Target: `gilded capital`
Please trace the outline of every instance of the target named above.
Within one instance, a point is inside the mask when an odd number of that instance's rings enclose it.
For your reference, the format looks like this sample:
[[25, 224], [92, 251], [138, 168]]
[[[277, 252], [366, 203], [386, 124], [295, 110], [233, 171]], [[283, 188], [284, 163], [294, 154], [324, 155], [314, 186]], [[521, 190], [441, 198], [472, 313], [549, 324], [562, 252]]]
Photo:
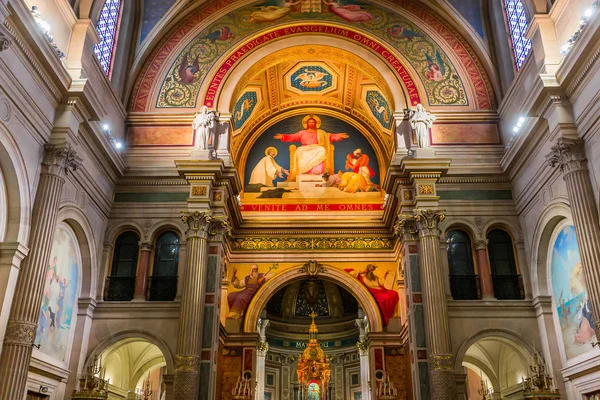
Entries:
[[414, 218], [417, 229], [420, 237], [435, 236], [440, 236], [441, 232], [439, 228], [439, 223], [445, 219], [445, 215], [443, 210], [426, 209], [414, 209]]
[[213, 219], [212, 216], [212, 211], [208, 210], [204, 211], [196, 211], [190, 212], [186, 211], [182, 211], [182, 221], [187, 225], [186, 236], [189, 240], [189, 238], [197, 237], [206, 239], [208, 234], [208, 230], [211, 223]]
[[232, 227], [228, 220], [227, 221], [227, 216], [216, 216], [212, 218], [208, 230], [209, 235], [211, 236], [211, 240], [221, 240], [225, 239], [231, 235]]
[[35, 340], [37, 325], [38, 324], [34, 323], [23, 321], [8, 321], [7, 327], [5, 336], [4, 343], [8, 345], [18, 345], [30, 347], [32, 346]]
[[414, 215], [398, 214], [398, 220], [394, 227], [394, 232], [399, 236], [401, 240], [405, 242], [410, 241], [418, 241], [418, 231], [415, 220]]
[[259, 341], [256, 348], [258, 356], [266, 356], [267, 351], [268, 353], [269, 346], [268, 342], [264, 341]]
[[61, 176], [67, 175], [70, 169], [74, 171], [81, 166], [82, 159], [77, 156], [76, 152], [69, 143], [61, 145], [46, 144], [42, 164], [46, 173]]
[[434, 371], [440, 371], [438, 370], [447, 371], [453, 371], [453, 356], [450, 354], [439, 354], [437, 355], [431, 355], [429, 358], [430, 369]]
[[558, 166], [561, 172], [567, 173], [587, 169], [585, 153], [585, 143], [583, 139], [579, 138], [575, 139], [563, 138], [559, 138], [553, 147], [551, 153], [546, 156], [549, 165], [553, 167]]
[[175, 358], [175, 372], [198, 372], [199, 368], [200, 361], [200, 357], [191, 355], [177, 355]]

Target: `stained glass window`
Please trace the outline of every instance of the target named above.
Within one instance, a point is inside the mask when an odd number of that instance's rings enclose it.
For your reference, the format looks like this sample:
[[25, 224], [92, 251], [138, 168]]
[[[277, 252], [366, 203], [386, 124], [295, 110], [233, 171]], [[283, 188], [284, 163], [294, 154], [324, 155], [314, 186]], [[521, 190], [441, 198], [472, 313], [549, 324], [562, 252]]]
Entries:
[[521, 0], [504, 0], [504, 3], [514, 56], [517, 70], [521, 68], [532, 46], [531, 41], [524, 36], [528, 28], [528, 21], [524, 6], [523, 5]]
[[121, 5], [121, 0], [106, 0], [100, 14], [96, 28], [100, 41], [97, 45], [94, 46], [94, 51], [103, 69], [108, 76], [110, 76], [112, 65], [112, 60], [116, 43], [120, 19]]

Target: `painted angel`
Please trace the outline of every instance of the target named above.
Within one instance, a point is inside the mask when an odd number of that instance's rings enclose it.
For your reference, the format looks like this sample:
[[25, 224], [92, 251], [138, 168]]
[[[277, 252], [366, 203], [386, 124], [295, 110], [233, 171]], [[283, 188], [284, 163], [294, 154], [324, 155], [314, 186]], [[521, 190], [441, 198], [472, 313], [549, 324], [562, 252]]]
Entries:
[[425, 75], [429, 79], [435, 81], [440, 81], [444, 80], [445, 71], [446, 71], [444, 62], [439, 52], [440, 51], [436, 51], [436, 58], [435, 62], [426, 52], [425, 54], [428, 64], [427, 70]]

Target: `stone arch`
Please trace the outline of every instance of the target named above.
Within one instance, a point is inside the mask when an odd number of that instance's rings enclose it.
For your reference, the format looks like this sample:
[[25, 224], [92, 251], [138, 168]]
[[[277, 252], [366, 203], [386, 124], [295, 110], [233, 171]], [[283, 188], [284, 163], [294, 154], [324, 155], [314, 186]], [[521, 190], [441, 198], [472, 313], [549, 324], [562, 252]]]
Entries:
[[473, 346], [482, 341], [496, 341], [514, 351], [521, 359], [526, 367], [530, 356], [534, 349], [532, 345], [527, 340], [511, 331], [500, 329], [487, 329], [477, 333], [464, 340], [456, 352], [454, 363], [454, 372], [458, 375], [463, 374], [463, 362], [471, 364], [482, 370], [490, 379], [494, 391], [499, 393], [502, 385], [501, 380], [507, 378], [502, 376], [502, 371], [496, 370], [488, 365], [475, 358], [467, 355], [468, 350]]
[[517, 242], [522, 240], [522, 231], [520, 227], [516, 224], [510, 221], [492, 219], [485, 224], [481, 230], [483, 238], [487, 238], [489, 232], [494, 229], [500, 229], [506, 231], [511, 237], [513, 241], [513, 245]]
[[163, 220], [159, 221], [153, 225], [148, 230], [144, 236], [144, 239], [152, 243], [154, 243], [159, 235], [163, 232], [169, 230], [174, 230], [179, 236], [182, 243], [185, 242], [185, 235], [186, 229], [183, 223], [178, 219], [176, 223], [174, 220], [170, 219], [171, 220]]
[[167, 374], [174, 374], [174, 359], [172, 351], [164, 340], [152, 333], [140, 330], [127, 330], [107, 337], [100, 341], [96, 346], [89, 354], [86, 360], [85, 365], [86, 368], [92, 365], [95, 356], [99, 356], [106, 350], [120, 342], [124, 343], [134, 341], [142, 341], [150, 343], [158, 347], [162, 353], [165, 359], [167, 368]]
[[69, 205], [61, 208], [57, 216], [58, 220], [66, 223], [74, 232], [77, 238], [82, 261], [81, 272], [81, 286], [79, 298], [95, 298], [96, 294], [96, 282], [98, 275], [96, 240], [93, 233], [92, 227], [84, 213], [78, 208]]
[[472, 242], [472, 247], [476, 240], [480, 239], [479, 229], [470, 221], [464, 219], [458, 218], [452, 218], [446, 220], [442, 222], [442, 235], [441, 235], [444, 240], [446, 236], [449, 231], [454, 229], [458, 229], [462, 230], [468, 234]]
[[140, 240], [144, 240], [147, 235], [145, 230], [138, 222], [134, 221], [126, 221], [124, 222], [120, 222], [108, 228], [107, 228], [104, 239], [105, 243], [109, 244], [113, 246], [118, 236], [122, 233], [128, 231], [134, 231], [140, 236]]
[[[289, 269], [277, 275], [275, 279], [271, 279], [261, 286], [252, 299], [248, 306], [243, 326], [243, 332], [256, 332], [257, 326], [261, 313], [267, 302], [273, 294], [283, 287], [292, 282], [313, 276], [302, 270], [303, 266], [297, 266]], [[334, 267], [325, 266], [326, 271], [316, 276], [322, 279], [331, 281], [339, 285], [354, 295], [365, 314], [369, 322], [371, 332], [383, 332], [383, 326], [382, 318], [378, 307], [370, 292], [357, 280], [348, 274]]]
[[5, 131], [2, 125], [0, 125], [0, 169], [2, 176], [0, 189], [3, 193], [0, 197], [7, 206], [6, 211], [0, 210], [3, 215], [0, 215], [0, 242], [19, 242], [25, 244], [28, 238], [30, 230], [30, 217], [32, 209], [29, 180], [24, 160], [19, 150], [10, 133]]

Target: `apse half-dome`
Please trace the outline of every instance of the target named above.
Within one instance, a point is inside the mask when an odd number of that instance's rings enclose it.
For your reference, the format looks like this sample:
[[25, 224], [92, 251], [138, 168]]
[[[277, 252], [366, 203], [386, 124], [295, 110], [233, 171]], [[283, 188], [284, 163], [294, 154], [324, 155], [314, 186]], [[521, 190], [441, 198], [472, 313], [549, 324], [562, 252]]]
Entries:
[[315, 321], [319, 327], [319, 339], [322, 347], [335, 348], [351, 347], [355, 346], [358, 340], [358, 331], [355, 322], [359, 315], [359, 306], [357, 300], [347, 291], [335, 283], [319, 279], [308, 279], [289, 284], [275, 293], [267, 303], [265, 310], [270, 323], [267, 332], [267, 339], [271, 347], [277, 347], [302, 350], [308, 340], [308, 327], [312, 321], [310, 315], [313, 311], [317, 314]]

